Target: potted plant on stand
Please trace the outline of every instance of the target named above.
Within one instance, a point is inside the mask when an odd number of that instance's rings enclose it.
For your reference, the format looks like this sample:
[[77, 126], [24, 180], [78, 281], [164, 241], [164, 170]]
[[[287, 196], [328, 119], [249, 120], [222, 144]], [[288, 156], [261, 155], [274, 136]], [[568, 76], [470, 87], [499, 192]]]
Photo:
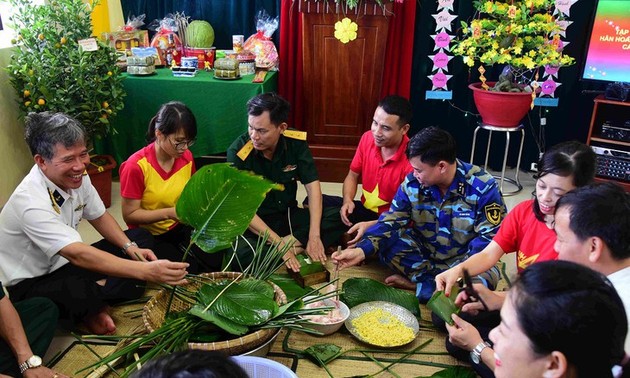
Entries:
[[[559, 67], [573, 64], [575, 59], [562, 53], [562, 45], [559, 37], [562, 27], [558, 22], [562, 17], [562, 13], [552, 14], [556, 0], [527, 0], [523, 1], [507, 0], [482, 0], [473, 2], [479, 16], [468, 24], [462, 21], [462, 35], [457, 41], [453, 51], [453, 55], [462, 56], [464, 63], [470, 67], [479, 64], [479, 68], [481, 83], [473, 83], [468, 87], [472, 89], [476, 106], [485, 124], [502, 127], [512, 127], [517, 126], [530, 109], [538, 87], [538, 69], [547, 66]], [[499, 82], [486, 82], [484, 65], [488, 66], [500, 63], [506, 66], [499, 78]]]
[[[49, 111], [66, 113], [81, 122], [88, 132], [88, 144], [115, 131], [111, 129], [109, 119], [117, 114], [123, 107], [124, 91], [120, 71], [116, 65], [116, 52], [95, 38], [90, 38], [92, 34], [91, 13], [98, 1], [66, 0], [51, 0], [42, 5], [35, 5], [32, 1], [10, 0], [15, 14], [11, 17], [17, 35], [13, 41], [15, 46], [8, 69], [10, 79], [19, 99], [19, 108], [23, 115], [33, 112]], [[95, 156], [87, 171], [106, 206], [111, 205], [111, 170], [117, 165], [111, 157]]]

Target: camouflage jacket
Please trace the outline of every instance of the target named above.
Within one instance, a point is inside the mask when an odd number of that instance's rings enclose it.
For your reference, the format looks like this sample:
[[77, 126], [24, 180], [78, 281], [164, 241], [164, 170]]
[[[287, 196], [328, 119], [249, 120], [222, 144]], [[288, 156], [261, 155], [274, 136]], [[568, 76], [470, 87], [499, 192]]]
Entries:
[[466, 255], [470, 256], [484, 249], [494, 237], [507, 211], [495, 179], [480, 167], [457, 160], [457, 168], [453, 182], [443, 197], [437, 186], [423, 187], [411, 173], [405, 178], [393, 200], [389, 211], [382, 213], [377, 223], [367, 230], [363, 238], [357, 245], [368, 256], [389, 245], [389, 239], [393, 237], [412, 238], [427, 253], [434, 259], [443, 261]]

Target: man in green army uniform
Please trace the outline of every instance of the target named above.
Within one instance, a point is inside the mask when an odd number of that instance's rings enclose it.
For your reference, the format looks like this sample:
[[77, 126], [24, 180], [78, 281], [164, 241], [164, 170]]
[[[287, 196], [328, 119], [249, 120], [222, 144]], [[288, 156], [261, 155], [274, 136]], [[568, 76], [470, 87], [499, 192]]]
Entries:
[[63, 377], [42, 364], [42, 359], [38, 355], [43, 356], [51, 342], [55, 333], [59, 313], [58, 309], [50, 299], [39, 297], [29, 298], [13, 304], [5, 294], [2, 283], [0, 281], [0, 377], [18, 377], [22, 376], [26, 378], [35, 377]]
[[[322, 197], [321, 188], [313, 158], [306, 141], [306, 132], [289, 129], [287, 123], [290, 106], [286, 100], [274, 93], [265, 93], [256, 96], [248, 101], [248, 131], [236, 139], [227, 151], [227, 160], [239, 169], [251, 171], [272, 181], [284, 185], [284, 190], [269, 192], [250, 224], [244, 235], [254, 247], [258, 236], [267, 230], [269, 233], [269, 242], [284, 244], [293, 242], [293, 246], [283, 258], [288, 268], [297, 272], [301, 267], [295, 256], [305, 250], [311, 260], [324, 262], [326, 257], [324, 248], [337, 241], [344, 229], [334, 208], [326, 209], [322, 215]], [[247, 244], [240, 240], [236, 251], [239, 262], [233, 264], [233, 268], [246, 267], [252, 260], [253, 252]], [[304, 185], [309, 199], [308, 209], [298, 207], [296, 197], [298, 180]]]

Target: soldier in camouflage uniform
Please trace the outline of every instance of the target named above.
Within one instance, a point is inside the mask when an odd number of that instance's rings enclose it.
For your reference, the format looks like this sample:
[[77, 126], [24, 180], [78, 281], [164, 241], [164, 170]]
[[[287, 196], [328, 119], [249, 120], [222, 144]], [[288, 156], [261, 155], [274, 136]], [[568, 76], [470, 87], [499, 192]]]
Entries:
[[[409, 142], [406, 153], [414, 171], [405, 178], [393, 200], [389, 211], [383, 213], [376, 224], [367, 230], [357, 247], [334, 253], [332, 257], [342, 268], [355, 265], [377, 252], [381, 261], [397, 273], [386, 278], [385, 283], [392, 286], [415, 290], [421, 302], [426, 303], [435, 289], [434, 279], [437, 274], [461, 262], [484, 249], [494, 236], [507, 211], [495, 180], [491, 175], [477, 166], [457, 160], [454, 138], [447, 132], [435, 127], [428, 127], [417, 133]], [[493, 290], [500, 279], [500, 273], [496, 266], [475, 278]]]

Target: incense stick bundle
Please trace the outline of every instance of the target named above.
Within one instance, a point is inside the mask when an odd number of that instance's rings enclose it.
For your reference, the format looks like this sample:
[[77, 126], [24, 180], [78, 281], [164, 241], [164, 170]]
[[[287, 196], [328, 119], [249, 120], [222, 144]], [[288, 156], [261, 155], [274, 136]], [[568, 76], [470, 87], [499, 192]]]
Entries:
[[188, 46], [188, 41], [189, 39], [187, 34], [187, 30], [189, 23], [189, 18], [183, 13], [176, 12], [175, 19], [179, 36], [183, 46], [184, 52]]

